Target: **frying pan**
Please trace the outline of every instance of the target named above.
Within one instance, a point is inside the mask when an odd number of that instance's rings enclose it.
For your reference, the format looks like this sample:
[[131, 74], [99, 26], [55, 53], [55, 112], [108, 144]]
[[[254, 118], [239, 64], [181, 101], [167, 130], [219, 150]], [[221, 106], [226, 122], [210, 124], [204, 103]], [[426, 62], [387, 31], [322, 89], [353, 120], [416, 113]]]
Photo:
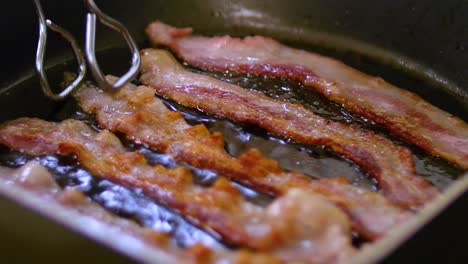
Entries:
[[[143, 30], [147, 23], [158, 19], [175, 26], [191, 26], [199, 33], [208, 35], [225, 33], [236, 36], [258, 34], [271, 36], [289, 44], [304, 47], [312, 47], [336, 54], [344, 54], [342, 58], [351, 58], [379, 63], [385, 70], [368, 67], [363, 70], [375, 75], [379, 75], [393, 83], [412, 90], [433, 104], [468, 121], [468, 21], [465, 16], [468, 12], [468, 2], [455, 0], [439, 1], [359, 1], [291, 0], [287, 1], [209, 0], [190, 1], [178, 0], [165, 1], [151, 0], [128, 1], [120, 0], [97, 1], [102, 10], [125, 24], [141, 46], [147, 46]], [[87, 238], [68, 228], [49, 212], [48, 218], [30, 211], [34, 201], [26, 194], [16, 193], [11, 190], [0, 190], [2, 197], [0, 201], [0, 234], [3, 245], [2, 258], [19, 261], [31, 261], [64, 262], [105, 261], [113, 263], [129, 263], [135, 256], [118, 248], [113, 251], [102, 245], [102, 238]], [[37, 32], [36, 15], [32, 1], [9, 1], [3, 4], [3, 14], [0, 18], [2, 37], [2, 70], [0, 74], [0, 122], [22, 116], [46, 117], [60, 106], [48, 100], [43, 96], [33, 70]], [[368, 254], [369, 260], [393, 263], [397, 261], [449, 261], [464, 262], [468, 257], [463, 245], [454, 240], [466, 234], [468, 196], [461, 187], [430, 213], [434, 215], [450, 202], [450, 206], [439, 216], [404, 243], [399, 242], [397, 249], [389, 242], [376, 249], [383, 251]], [[72, 32], [79, 40], [83, 42], [85, 10], [82, 1], [69, 1], [49, 0], [43, 2], [43, 7], [48, 18]], [[47, 53], [47, 66], [61, 65], [73, 56], [65, 44], [50, 38]], [[119, 35], [111, 31], [99, 30], [98, 35], [98, 50], [103, 51], [124, 45]], [[113, 68], [111, 73], [118, 74], [126, 69], [128, 60], [124, 51], [122, 57], [111, 64], [121, 64], [123, 69]], [[412, 81], [408, 81], [400, 75], [410, 76]], [[54, 73], [50, 71], [52, 83]], [[408, 228], [409, 233], [415, 229]]]

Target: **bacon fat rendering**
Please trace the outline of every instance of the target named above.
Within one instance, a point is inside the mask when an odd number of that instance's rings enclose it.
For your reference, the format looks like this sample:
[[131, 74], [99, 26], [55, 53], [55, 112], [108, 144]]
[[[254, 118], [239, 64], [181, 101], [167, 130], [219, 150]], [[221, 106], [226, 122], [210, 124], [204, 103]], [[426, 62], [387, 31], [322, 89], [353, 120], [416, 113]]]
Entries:
[[[353, 229], [365, 237], [372, 240], [383, 236], [392, 228], [398, 225], [408, 218], [410, 214], [392, 204], [378, 193], [353, 186], [344, 179], [327, 179], [313, 180], [308, 176], [295, 172], [285, 172], [276, 161], [263, 156], [258, 150], [252, 149], [237, 158], [232, 157], [225, 151], [223, 137], [217, 132], [211, 134], [203, 124], [192, 126], [186, 123], [181, 113], [171, 111], [164, 105], [162, 101], [154, 96], [154, 89], [144, 86], [137, 86], [130, 84], [113, 94], [104, 92], [92, 86], [88, 86], [79, 90], [75, 96], [82, 108], [87, 112], [96, 114], [96, 119], [100, 126], [109, 130], [122, 133], [132, 140], [146, 145], [158, 151], [170, 154], [175, 160], [187, 163], [195, 167], [211, 170], [258, 191], [276, 196], [286, 194], [291, 188], [298, 188], [315, 193], [335, 203], [347, 213], [351, 220]], [[107, 76], [108, 81], [115, 82], [115, 77]]]
[[193, 184], [191, 172], [184, 168], [167, 169], [161, 166], [149, 166], [142, 153], [126, 151], [117, 137], [107, 130], [96, 133], [84, 123], [76, 120], [66, 120], [60, 123], [49, 122], [37, 119], [22, 118], [0, 125], [0, 144], [31, 155], [57, 154], [62, 155], [75, 155], [77, 160], [94, 175], [101, 177], [130, 188], [139, 188], [148, 196], [194, 220], [201, 226], [216, 231], [227, 241], [265, 253], [272, 252], [283, 261], [302, 261], [314, 263], [330, 263], [341, 262], [355, 253], [350, 241], [350, 224], [347, 217], [331, 203], [311, 193], [295, 189], [291, 190], [265, 208], [255, 205], [244, 200], [238, 190], [224, 178], [220, 178], [210, 187], [204, 188]]
[[162, 50], [147, 49], [142, 51], [142, 83], [155, 89], [157, 93], [186, 106], [199, 109], [208, 113], [234, 120], [238, 122], [257, 125], [274, 134], [307, 144], [323, 145], [353, 161], [376, 179], [383, 193], [388, 199], [402, 207], [416, 209], [422, 207], [438, 195], [439, 191], [423, 178], [415, 175], [415, 167], [411, 152], [406, 148], [395, 144], [383, 136], [367, 131], [323, 118], [306, 109], [301, 105], [278, 101], [268, 97], [216, 79], [208, 76], [191, 72], [182, 67], [169, 52]]
[[168, 261], [171, 263], [227, 263], [238, 264], [255, 262], [256, 263], [279, 263], [281, 262], [272, 255], [259, 253], [254, 253], [245, 249], [230, 251], [219, 249], [212, 249], [198, 243], [185, 249], [178, 248], [176, 245], [170, 243], [168, 235], [159, 232], [146, 227], [141, 226], [135, 222], [118, 216], [106, 210], [98, 204], [94, 202], [79, 190], [70, 188], [65, 189], [61, 189], [57, 184], [52, 176], [45, 167], [35, 161], [30, 161], [18, 169], [13, 169], [0, 166], [0, 184], [12, 184], [35, 194], [41, 202], [57, 204], [64, 211], [75, 213], [80, 217], [79, 222], [84, 224], [88, 218], [95, 220], [100, 224], [101, 231], [110, 232], [115, 230], [130, 236], [148, 245], [153, 249], [158, 250], [161, 254], [168, 255], [164, 261]]
[[226, 36], [210, 38], [190, 35], [193, 31], [189, 28], [178, 29], [157, 21], [149, 25], [146, 30], [151, 42], [156, 45], [165, 45], [169, 47], [188, 63], [200, 68], [217, 71], [222, 71], [226, 70], [254, 75], [260, 75], [285, 78], [303, 83], [307, 87], [313, 88], [331, 100], [340, 103], [355, 113], [382, 125], [396, 135], [435, 155], [440, 156], [468, 170], [468, 125], [460, 119], [428, 103], [415, 94], [392, 85], [377, 77], [372, 77], [352, 68], [337, 60], [310, 52], [288, 47], [270, 38], [259, 36], [247, 37], [242, 39]]

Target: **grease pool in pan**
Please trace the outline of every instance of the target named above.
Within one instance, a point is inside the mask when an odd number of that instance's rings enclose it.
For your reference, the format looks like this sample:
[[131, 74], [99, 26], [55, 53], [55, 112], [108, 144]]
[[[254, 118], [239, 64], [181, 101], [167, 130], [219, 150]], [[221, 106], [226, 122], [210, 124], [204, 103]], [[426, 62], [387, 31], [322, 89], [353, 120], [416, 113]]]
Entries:
[[[212, 131], [220, 131], [224, 135], [227, 151], [232, 155], [236, 156], [253, 147], [260, 149], [265, 155], [278, 160], [285, 169], [300, 171], [313, 177], [325, 177], [346, 176], [353, 184], [368, 188], [376, 189], [375, 182], [366, 175], [354, 164], [324, 148], [297, 144], [286, 139], [275, 137], [256, 127], [239, 124], [210, 116], [193, 109], [188, 109], [170, 101], [166, 101], [167, 106], [173, 109], [182, 111], [190, 124], [204, 123]], [[94, 177], [84, 170], [71, 158], [60, 158], [55, 155], [35, 158], [50, 169], [61, 186], [78, 188], [105, 207], [121, 216], [133, 219], [144, 225], [171, 234], [175, 242], [185, 247], [198, 241], [214, 247], [224, 246], [207, 233], [192, 225], [170, 210], [158, 205], [136, 190], [131, 190]], [[368, 128], [389, 136], [382, 128], [350, 113], [340, 106], [330, 102], [319, 94], [298, 84], [278, 79], [244, 76], [227, 73], [217, 73], [201, 72], [267, 95], [282, 100], [301, 103], [318, 114], [334, 120]], [[410, 146], [415, 154], [414, 158], [418, 174], [427, 178], [442, 190], [463, 172], [446, 161], [431, 156], [416, 148]], [[81, 119], [97, 130], [93, 117], [80, 111], [73, 99], [58, 105], [54, 114], [42, 118], [55, 121], [71, 118]], [[120, 137], [128, 149], [142, 152], [152, 164], [161, 164], [169, 168], [177, 165], [170, 157], [150, 150], [142, 146], [131, 143], [121, 136]], [[11, 152], [0, 146], [0, 165], [15, 167], [19, 166], [32, 158], [16, 152]], [[118, 73], [122, 69], [114, 61], [125, 53], [118, 49], [102, 52], [99, 59], [102, 65], [111, 72]], [[194, 173], [197, 184], [208, 185], [218, 176], [212, 172], [189, 167]], [[271, 199], [252, 190], [237, 185], [248, 199], [259, 204], [268, 204]], [[62, 74], [67, 67], [60, 65], [48, 71]], [[398, 144], [408, 144], [391, 136]], [[407, 82], [411, 83], [411, 79], [402, 74], [402, 77]], [[33, 85], [38, 85], [32, 80], [26, 80]], [[189, 68], [193, 71], [200, 72], [198, 69]], [[384, 73], [386, 68], [375, 65], [381, 68]]]
[[[198, 73], [207, 74], [227, 82], [232, 83], [250, 90], [261, 93], [278, 100], [301, 104], [315, 113], [326, 118], [371, 130], [384, 135], [397, 144], [404, 145], [412, 150], [416, 168], [417, 174], [426, 178], [438, 188], [443, 189], [464, 172], [462, 169], [440, 158], [435, 157], [412, 145], [388, 133], [385, 128], [356, 115], [337, 104], [330, 101], [322, 95], [296, 82], [292, 82], [276, 78], [247, 76], [228, 72], [222, 73], [207, 72], [192, 68], [188, 69]], [[250, 126], [244, 126], [240, 124], [212, 122], [207, 125], [212, 131], [221, 131], [225, 136], [228, 152], [233, 155], [238, 155], [249, 148], [258, 147], [265, 155], [278, 160], [284, 168], [303, 172], [308, 175], [321, 177], [346, 176], [353, 184], [365, 187], [375, 188], [375, 182], [365, 175], [352, 163], [332, 152], [320, 147], [297, 144], [286, 139], [279, 138], [268, 134], [262, 129]], [[188, 109], [182, 108], [186, 117]], [[178, 110], [182, 107], [173, 107]], [[279, 156], [278, 153], [285, 153]], [[233, 139], [232, 144], [229, 139]], [[308, 152], [308, 156], [303, 154]]]

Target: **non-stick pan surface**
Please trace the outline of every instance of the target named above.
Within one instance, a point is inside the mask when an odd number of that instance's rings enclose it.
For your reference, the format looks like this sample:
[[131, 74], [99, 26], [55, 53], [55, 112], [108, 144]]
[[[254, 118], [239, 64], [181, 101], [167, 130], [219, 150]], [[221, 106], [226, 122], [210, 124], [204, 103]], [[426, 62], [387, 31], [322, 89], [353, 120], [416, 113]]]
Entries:
[[[432, 103], [468, 121], [468, 71], [466, 65], [468, 57], [468, 21], [464, 16], [468, 11], [468, 3], [464, 1], [298, 1], [217, 1], [213, 0], [199, 1], [112, 1], [97, 1], [103, 10], [126, 24], [141, 46], [147, 46], [142, 28], [156, 18], [177, 26], [190, 26], [202, 34], [229, 34], [239, 36], [253, 34], [269, 35], [292, 45], [320, 49], [331, 54], [342, 54], [343, 58], [356, 56], [383, 65], [384, 71], [370, 67], [363, 69], [416, 92]], [[0, 73], [0, 122], [22, 116], [46, 117], [61, 106], [44, 99], [32, 71], [37, 37], [37, 23], [32, 1], [8, 1], [4, 6], [4, 13], [1, 19], [3, 69]], [[104, 259], [115, 260], [120, 257], [108, 250], [49, 222], [14, 205], [11, 201], [1, 200], [2, 219], [0, 225], [2, 240], [9, 246], [7, 251], [16, 257], [62, 262], [66, 252], [75, 252], [67, 261], [78, 261]], [[466, 193], [444, 213], [386, 260], [390, 263], [397, 260], [433, 261], [438, 259], [460, 261], [467, 256], [461, 243], [455, 243], [454, 238], [463, 236], [467, 217], [465, 208], [468, 200]], [[62, 1], [48, 0], [43, 3], [47, 16], [83, 40], [85, 11], [82, 1]], [[67, 47], [59, 41], [50, 40], [47, 55], [51, 66], [62, 63], [70, 58]], [[98, 50], [104, 50], [124, 45], [119, 35], [102, 29], [99, 33]], [[122, 63], [124, 70], [128, 63], [124, 54], [114, 64]], [[40, 243], [57, 236], [57, 241], [71, 241], [66, 243]], [[401, 75], [410, 76], [411, 81], [407, 81]]]

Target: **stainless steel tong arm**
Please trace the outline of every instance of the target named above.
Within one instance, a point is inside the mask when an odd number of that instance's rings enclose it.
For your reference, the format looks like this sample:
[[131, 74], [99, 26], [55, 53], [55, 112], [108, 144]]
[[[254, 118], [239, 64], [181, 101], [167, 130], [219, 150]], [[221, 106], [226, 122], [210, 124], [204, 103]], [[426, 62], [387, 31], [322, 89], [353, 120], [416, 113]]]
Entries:
[[[123, 24], [107, 15], [100, 10], [94, 2], [93, 0], [84, 0], [90, 12], [87, 14], [86, 31], [86, 40], [85, 51], [90, 69], [98, 85], [103, 88], [111, 91], [120, 89], [122, 87], [137, 76], [141, 65], [141, 59], [137, 45], [127, 29]], [[95, 46], [96, 32], [96, 17], [103, 24], [112, 29], [120, 33], [124, 38], [132, 54], [132, 61], [130, 69], [113, 84], [109, 83], [100, 69], [99, 65], [96, 58]]]
[[[89, 11], [87, 15], [86, 26], [85, 51], [86, 59], [75, 38], [67, 31], [46, 18], [39, 0], [34, 0], [36, 7], [39, 20], [39, 38], [37, 48], [35, 64], [36, 71], [39, 76], [41, 86], [44, 93], [47, 97], [53, 100], [58, 101], [65, 99], [81, 84], [85, 77], [87, 69], [86, 60], [97, 84], [103, 89], [110, 91], [116, 91], [136, 77], [139, 71], [141, 64], [141, 59], [137, 45], [127, 29], [123, 24], [107, 15], [100, 10], [93, 0], [86, 0], [84, 1]], [[130, 69], [114, 83], [109, 83], [106, 79], [97, 62], [95, 50], [97, 19], [104, 25], [120, 33], [124, 38], [132, 54], [131, 65]], [[48, 29], [58, 33], [69, 42], [75, 54], [79, 68], [77, 76], [67, 87], [57, 94], [52, 91], [45, 72], [44, 65], [44, 60], [47, 43], [47, 33]]]

